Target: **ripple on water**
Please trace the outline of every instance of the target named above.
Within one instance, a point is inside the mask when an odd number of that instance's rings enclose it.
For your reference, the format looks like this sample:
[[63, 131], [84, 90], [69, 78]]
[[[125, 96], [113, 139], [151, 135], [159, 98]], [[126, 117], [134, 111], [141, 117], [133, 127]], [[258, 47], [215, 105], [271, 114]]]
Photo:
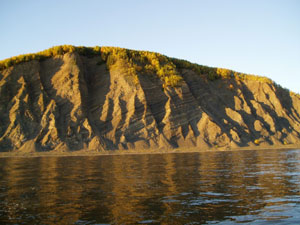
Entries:
[[300, 224], [300, 150], [286, 151], [255, 151], [189, 154], [137, 155], [94, 157], [61, 157], [10, 159], [0, 159], [1, 164], [0, 171], [1, 176], [0, 183], [0, 224], [48, 224], [158, 224], [236, 224], [240, 223], [251, 224]]

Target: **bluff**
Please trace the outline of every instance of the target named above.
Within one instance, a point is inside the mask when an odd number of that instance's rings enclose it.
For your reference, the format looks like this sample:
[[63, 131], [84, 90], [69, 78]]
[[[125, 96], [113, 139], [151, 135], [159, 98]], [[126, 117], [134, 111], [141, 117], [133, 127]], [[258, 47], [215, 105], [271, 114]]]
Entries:
[[23, 55], [0, 61], [0, 151], [72, 151], [84, 149], [101, 151], [119, 149], [153, 149], [187, 147], [207, 148], [216, 147], [232, 148], [242, 146], [258, 146], [280, 145], [300, 143], [300, 96], [285, 89], [268, 78], [240, 73], [226, 69], [203, 66], [177, 59], [167, 57], [158, 53], [131, 50], [112, 47], [91, 47], [57, 46], [39, 53]]

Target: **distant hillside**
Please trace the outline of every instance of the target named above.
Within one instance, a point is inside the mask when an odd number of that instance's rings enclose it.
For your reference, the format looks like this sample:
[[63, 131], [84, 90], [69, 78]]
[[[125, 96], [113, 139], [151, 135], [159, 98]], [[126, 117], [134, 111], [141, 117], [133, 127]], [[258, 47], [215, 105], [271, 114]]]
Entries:
[[71, 151], [83, 149], [97, 150], [130, 149], [152, 149], [186, 147], [211, 148], [231, 148], [241, 146], [258, 146], [281, 145], [300, 143], [300, 96], [285, 89], [265, 77], [245, 74], [222, 68], [212, 68], [191, 63], [187, 61], [167, 57], [158, 53], [131, 50], [113, 47], [93, 47], [58, 46], [35, 54], [20, 55], [0, 62], [0, 151]]

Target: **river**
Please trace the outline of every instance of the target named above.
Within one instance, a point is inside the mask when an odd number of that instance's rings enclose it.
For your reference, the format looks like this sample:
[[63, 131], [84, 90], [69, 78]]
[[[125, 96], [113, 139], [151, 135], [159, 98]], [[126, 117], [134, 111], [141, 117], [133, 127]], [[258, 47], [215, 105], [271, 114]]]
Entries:
[[250, 151], [236, 151], [170, 154], [109, 155], [102, 156], [50, 157], [23, 157], [0, 158], [0, 224], [241, 224], [300, 224], [300, 150], [268, 150]]

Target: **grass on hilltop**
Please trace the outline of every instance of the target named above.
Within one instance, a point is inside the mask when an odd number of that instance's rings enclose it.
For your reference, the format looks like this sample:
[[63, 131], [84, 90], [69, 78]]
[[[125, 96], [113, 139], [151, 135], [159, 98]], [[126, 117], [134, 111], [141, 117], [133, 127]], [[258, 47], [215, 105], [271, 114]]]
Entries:
[[184, 69], [189, 69], [194, 71], [194, 73], [207, 75], [207, 78], [211, 81], [213, 81], [219, 79], [225, 79], [234, 78], [237, 80], [253, 80], [261, 82], [269, 83], [273, 83], [274, 82], [270, 79], [266, 77], [249, 74], [242, 73], [227, 69], [223, 68], [217, 68], [200, 65], [184, 60], [173, 58], [172, 59], [177, 68]]
[[44, 59], [59, 55], [62, 55], [66, 53], [77, 52], [82, 55], [91, 56], [99, 55], [101, 54], [100, 50], [101, 48], [97, 46], [92, 48], [88, 47], [77, 47], [70, 45], [64, 45], [60, 46], [56, 46], [43, 51], [37, 53], [25, 54], [17, 56], [16, 56], [0, 61], [0, 69], [4, 69], [9, 67], [23, 62], [27, 62], [33, 60], [39, 60], [39, 61]]
[[202, 76], [210, 81], [221, 79], [228, 79], [233, 78], [237, 80], [253, 80], [268, 83], [273, 83], [273, 81], [268, 78], [260, 76], [246, 74], [233, 71], [228, 69], [211, 67], [200, 65], [183, 60], [167, 57], [161, 54], [147, 51], [138, 51], [115, 47], [77, 47], [70, 45], [64, 45], [60, 46], [56, 46], [40, 52], [32, 54], [27, 54], [16, 56], [0, 61], [0, 69], [2, 70], [23, 62], [27, 62], [32, 60], [36, 60], [40, 61], [48, 58], [66, 54], [67, 53], [77, 52], [79, 54], [88, 57], [100, 56], [102, 60], [106, 64], [108, 68], [112, 68], [117, 62], [121, 62], [127, 76], [132, 78], [136, 83], [138, 80], [138, 74], [156, 74], [158, 78], [162, 81], [164, 87], [169, 86], [173, 87], [180, 86], [183, 80], [182, 76], [180, 75], [179, 70], [185, 69], [189, 69]]

